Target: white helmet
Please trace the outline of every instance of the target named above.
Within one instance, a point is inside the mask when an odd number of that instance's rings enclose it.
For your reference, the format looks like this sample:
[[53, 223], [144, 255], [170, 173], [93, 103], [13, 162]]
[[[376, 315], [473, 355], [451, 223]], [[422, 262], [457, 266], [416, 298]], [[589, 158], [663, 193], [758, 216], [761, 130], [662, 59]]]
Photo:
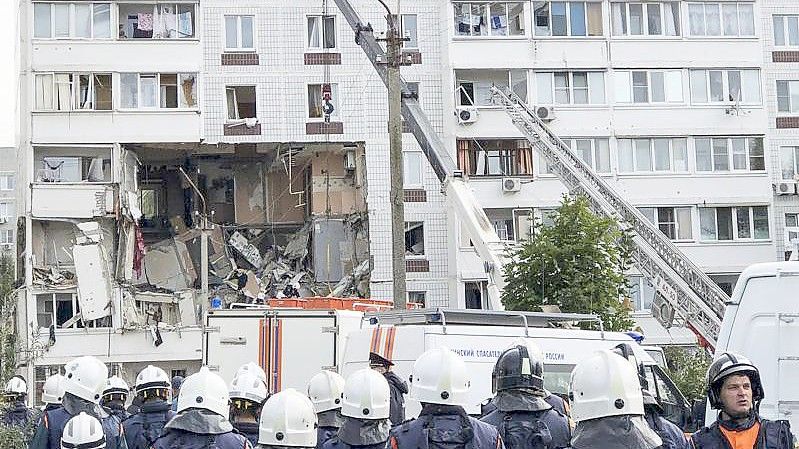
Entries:
[[311, 401], [305, 396], [293, 389], [287, 389], [274, 395], [267, 400], [260, 418], [258, 444], [263, 445], [286, 447], [300, 447], [311, 448], [316, 447], [317, 439], [317, 418]]
[[370, 368], [364, 368], [353, 373], [347, 378], [343, 395], [343, 403], [341, 409], [341, 414], [348, 417], [371, 420], [385, 419], [389, 417], [390, 407], [390, 389], [387, 381], [383, 375]]
[[60, 404], [64, 393], [63, 383], [65, 378], [60, 373], [48, 377], [43, 386], [42, 401], [47, 404]]
[[331, 371], [323, 370], [310, 379], [307, 390], [308, 395], [314, 406], [317, 413], [341, 408], [343, 394], [345, 386], [345, 379], [337, 373]]
[[227, 386], [222, 378], [218, 375], [209, 371], [207, 367], [203, 366], [200, 371], [187, 377], [183, 383], [178, 397], [177, 412], [179, 413], [185, 410], [193, 408], [204, 409], [220, 415], [228, 419], [229, 415], [229, 396]]
[[468, 402], [467, 394], [470, 387], [470, 383], [465, 364], [460, 356], [444, 347], [438, 347], [425, 352], [414, 363], [411, 380], [410, 397], [424, 403], [465, 406]]
[[65, 378], [63, 384], [64, 391], [86, 400], [96, 403], [100, 400], [108, 379], [108, 369], [100, 360], [92, 356], [83, 356], [72, 360], [65, 365]]
[[26, 382], [19, 377], [14, 376], [7, 383], [5, 388], [4, 393], [8, 395], [22, 395], [27, 394], [27, 389]]
[[126, 397], [130, 394], [130, 389], [127, 383], [123, 379], [115, 375], [107, 379], [106, 387], [103, 392], [103, 398], [109, 395], [118, 394], [123, 395]]
[[96, 418], [83, 412], [73, 417], [67, 422], [62, 433], [61, 440], [61, 449], [79, 448], [86, 449], [100, 449], [106, 447], [106, 441], [103, 428], [101, 422]]
[[235, 377], [232, 382], [230, 387], [229, 394], [231, 400], [236, 399], [245, 399], [261, 405], [267, 399], [268, 393], [265, 384], [251, 372], [245, 372]]
[[249, 373], [253, 375], [260, 380], [265, 384], [267, 383], [267, 377], [265, 372], [263, 368], [257, 364], [253, 362], [248, 362], [247, 364], [243, 365], [239, 368], [234, 376], [234, 379], [239, 376], [245, 373]]
[[610, 416], [623, 415], [644, 415], [643, 399], [637, 371], [628, 360], [610, 350], [601, 350], [576, 365], [571, 374], [569, 395], [571, 404], [571, 417], [577, 422]]
[[145, 391], [159, 389], [169, 390], [171, 393], [171, 382], [166, 372], [157, 366], [149, 365], [147, 367], [141, 370], [137, 376], [135, 386], [136, 393], [140, 394]]

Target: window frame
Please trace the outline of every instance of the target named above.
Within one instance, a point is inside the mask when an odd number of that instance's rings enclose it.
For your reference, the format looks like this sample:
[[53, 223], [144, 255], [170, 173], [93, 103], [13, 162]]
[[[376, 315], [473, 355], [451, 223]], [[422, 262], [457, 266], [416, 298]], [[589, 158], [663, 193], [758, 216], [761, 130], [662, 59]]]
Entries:
[[[36, 1], [32, 5], [31, 20], [31, 38], [37, 40], [115, 40], [113, 29], [115, 22], [113, 14], [115, 8], [113, 2], [108, 1], [70, 2]], [[36, 16], [35, 9], [37, 4], [50, 5], [50, 29], [48, 37], [36, 37]], [[96, 37], [95, 28], [95, 6], [101, 6], [107, 4], [109, 21], [108, 30], [108, 37]], [[88, 37], [81, 37], [77, 36], [77, 22], [76, 5], [87, 5], [90, 7], [89, 28], [90, 32]], [[69, 7], [68, 22], [69, 36], [57, 37], [55, 32], [56, 28], [56, 20], [55, 5], [65, 5]]]
[[[764, 136], [697, 136], [693, 138], [694, 159], [696, 163], [696, 173], [766, 173], [765, 163], [766, 161], [765, 157]], [[728, 170], [716, 170], [716, 155], [714, 141], [722, 139], [726, 140], [727, 166]], [[697, 142], [700, 140], [710, 140], [710, 171], [700, 168], [698, 149]], [[746, 169], [735, 168], [735, 154], [733, 140], [743, 139], [746, 153]], [[763, 169], [752, 169], [752, 141], [760, 139], [760, 146], [763, 150], [763, 154], [753, 156], [763, 158]]]
[[[718, 206], [698, 207], [699, 221], [699, 241], [703, 243], [708, 243], [751, 242], [759, 243], [772, 241], [771, 222], [768, 205], [730, 205], [728, 206]], [[730, 209], [732, 237], [730, 240], [718, 240], [719, 231], [718, 218], [718, 209]], [[768, 236], [764, 238], [755, 238], [755, 208], [765, 208], [766, 212], [767, 228]], [[713, 210], [714, 215], [714, 229], [715, 239], [705, 239], [702, 232], [702, 210]], [[739, 222], [738, 217], [740, 209], [747, 209], [748, 230], [751, 237], [739, 237]]]
[[[614, 70], [614, 88], [621, 88], [623, 83], [627, 91], [627, 96], [623, 97], [616, 94], [614, 100], [616, 105], [626, 107], [635, 106], [633, 107], [655, 105], [678, 105], [686, 103], [685, 94], [685, 86], [684, 71], [681, 69], [626, 69], [622, 70]], [[644, 72], [646, 75], [647, 101], [643, 102], [635, 101], [635, 94], [634, 73]], [[661, 74], [663, 79], [663, 101], [654, 101], [653, 78], [653, 74]], [[680, 83], [678, 95], [680, 99], [672, 100], [669, 99], [676, 96], [669, 87], [671, 78], [678, 78]]]
[[[787, 146], [779, 146], [780, 175], [780, 179], [784, 181], [799, 181], [799, 145], [795, 146]], [[790, 162], [793, 173], [790, 177], [785, 177], [785, 168], [784, 163], [786, 162], [784, 153], [789, 153], [791, 160]]]
[[[529, 24], [528, 15], [528, 9], [526, 5], [530, 3], [529, 1], [507, 0], [494, 1], [480, 0], [471, 1], [467, 0], [452, 0], [450, 9], [453, 28], [453, 39], [523, 39], [529, 36], [527, 32], [527, 25]], [[487, 35], [477, 34], [460, 34], [458, 30], [458, 25], [455, 21], [457, 7], [464, 4], [468, 4], [470, 9], [470, 16], [475, 5], [490, 6], [493, 4], [503, 4], [505, 8], [505, 16], [510, 26], [510, 17], [508, 14], [508, 4], [518, 4], [522, 6], [522, 10], [521, 14], [524, 27], [521, 34], [512, 34], [508, 31], [507, 35], [491, 34], [490, 24], [488, 25], [489, 31]], [[487, 14], [490, 16], [490, 7]], [[485, 16], [481, 16], [481, 20], [485, 18]], [[417, 18], [417, 30], [418, 28], [418, 16]], [[411, 48], [419, 48], [417, 47], [408, 47]]]
[[[685, 37], [693, 39], [756, 39], [758, 36], [758, 18], [755, 12], [754, 1], [694, 1], [685, 1], [685, 14], [687, 25]], [[707, 4], [713, 4], [718, 5], [719, 19], [719, 34], [707, 35]], [[733, 35], [724, 33], [725, 27], [725, 21], [723, 9], [723, 5], [736, 5], [736, 19], [737, 33]], [[752, 35], [741, 35], [741, 12], [740, 5], [751, 5], [752, 9]], [[692, 5], [702, 5], [702, 24], [703, 34], [693, 34], [692, 27], [690, 10]]]
[[[410, 188], [413, 189], [424, 188], [424, 183], [423, 164], [424, 154], [420, 151], [403, 151], [403, 184], [406, 189]], [[418, 182], [409, 182], [408, 173], [414, 173], [412, 172], [418, 173]], [[416, 170], [409, 170], [409, 165], [413, 165]], [[412, 162], [409, 158], [409, 156], [418, 160]]]
[[[257, 34], [256, 18], [256, 14], [224, 14], [222, 20], [224, 35], [224, 41], [223, 52], [243, 52], [252, 53], [257, 51], [256, 45], [257, 41], [256, 32]], [[236, 18], [236, 41], [237, 47], [228, 47], [227, 42], [227, 19], [228, 17]], [[248, 17], [251, 19], [252, 47], [243, 47], [243, 35], [242, 18]]]
[[[610, 144], [610, 139], [607, 137], [566, 137], [562, 139], [572, 152], [573, 152], [594, 171], [600, 176], [612, 174], [613, 168]], [[586, 161], [582, 158], [581, 153], [576, 148], [579, 141], [589, 141], [592, 160], [590, 161]], [[605, 141], [605, 146], [608, 166], [607, 167], [607, 171], [600, 171], [597, 167], [597, 162], [600, 158], [599, 157], [601, 149], [600, 141]], [[547, 167], [545, 170], [547, 174], [551, 174]]]
[[[246, 120], [246, 118], [230, 118], [230, 112], [227, 99], [227, 93], [229, 89], [234, 89], [234, 93], [236, 99], [235, 102], [238, 109], [238, 102], [237, 96], [235, 93], [235, 88], [240, 87], [240, 88], [251, 87], [253, 88], [255, 96], [256, 107], [255, 110], [256, 120], [258, 117], [258, 94], [257, 85], [253, 84], [227, 84], [223, 87], [225, 88], [224, 103], [224, 119], [225, 123], [231, 123], [243, 120]], [[238, 110], [237, 110], [235, 115], [238, 115]]]
[[[776, 112], [777, 116], [794, 116], [799, 115], [799, 104], [794, 105], [792, 97], [793, 97], [791, 86], [796, 86], [797, 96], [799, 96], [799, 80], [779, 80], [775, 80], [775, 90], [777, 98], [777, 105]], [[780, 109], [781, 98], [786, 98], [788, 103], [788, 112]], [[784, 82], [787, 90], [787, 99], [784, 95], [780, 95], [780, 85]]]
[[[0, 191], [14, 191], [16, 188], [16, 172], [6, 172], [4, 173], [0, 173]], [[5, 180], [9, 180], [8, 182]]]
[[13, 229], [2, 229], [0, 232], [0, 246], [11, 247], [15, 246], [15, 237]]
[[404, 236], [409, 230], [409, 226], [416, 223], [420, 223], [422, 230], [422, 254], [408, 254], [407, 248], [403, 257], [407, 260], [423, 260], [427, 259], [428, 245], [427, 234], [425, 231], [425, 220], [415, 220], [413, 221], [404, 221]]
[[[675, 174], [685, 174], [690, 173], [689, 152], [688, 137], [678, 136], [665, 137], [658, 136], [656, 137], [619, 137], [616, 139], [617, 157], [617, 173], [621, 175], [652, 175]], [[669, 156], [670, 168], [667, 170], [657, 170], [656, 140], [668, 140], [669, 144]], [[638, 165], [636, 141], [648, 141], [650, 164], [651, 170], [637, 170]], [[675, 149], [675, 140], [681, 140], [685, 141], [685, 147], [684, 170], [677, 170], [677, 161]], [[622, 150], [622, 141], [630, 141], [630, 148], [632, 171], [624, 170], [621, 154]]]
[[[339, 49], [338, 20], [335, 14], [305, 14], [305, 33], [304, 44], [306, 50], [318, 52], [323, 51], [336, 51]], [[311, 46], [309, 39], [309, 19], [311, 18], [318, 19], [320, 24], [320, 46]], [[325, 19], [328, 18], [333, 18], [333, 36], [335, 40], [333, 47], [325, 47], [325, 40], [326, 30]]]
[[[153, 31], [153, 36], [149, 37], [121, 37], [117, 34], [116, 40], [121, 41], [158, 41], [165, 40], [169, 41], [192, 40], [199, 40], [200, 18], [198, 14], [199, 4], [197, 1], [156, 1], [152, 3], [139, 3], [134, 0], [121, 0], [115, 3], [116, 5], [133, 5], [140, 4], [146, 6], [151, 5], [153, 8], [153, 16], [157, 15], [157, 8], [160, 6], [175, 6], [175, 32], [176, 37], [155, 37]], [[192, 20], [192, 36], [180, 36], [179, 27], [180, 6], [191, 6]], [[112, 24], [116, 24], [118, 28], [123, 22], [120, 17], [119, 7], [117, 6], [116, 10], [116, 14], [112, 19]], [[224, 31], [224, 21], [222, 28]]]
[[[689, 69], [689, 95], [691, 105], [702, 106], [725, 106], [734, 105], [759, 106], [763, 106], [763, 91], [762, 74], [760, 68], [699, 68], [695, 69]], [[730, 72], [739, 72], [740, 76], [739, 80], [741, 89], [741, 98], [753, 95], [745, 90], [744, 72], [756, 72], [758, 83], [757, 93], [758, 101], [744, 101], [743, 99], [735, 100], [730, 100], [730, 91], [729, 76]], [[712, 100], [711, 87], [711, 72], [721, 72], [722, 76], [722, 95], [725, 100], [719, 101]], [[704, 90], [707, 97], [706, 101], [694, 101], [694, 92], [693, 73], [703, 72]]]
[[[556, 71], [534, 71], [536, 100], [536, 104], [552, 106], [557, 108], [566, 107], [600, 107], [608, 105], [607, 84], [607, 72], [600, 70], [581, 70], [567, 71], [560, 70]], [[586, 79], [587, 103], [575, 103], [575, 93], [574, 74], [585, 74]], [[557, 99], [557, 92], [564, 89], [556, 87], [555, 79], [555, 75], [567, 74], [566, 80], [567, 82], [566, 88], [569, 98], [569, 103], [560, 103]], [[600, 103], [591, 101], [596, 96], [591, 93], [596, 93], [591, 74], [602, 74], [602, 95], [603, 101]], [[550, 101], [546, 101], [539, 95], [541, 88], [539, 81], [539, 75], [548, 75], [550, 91]]]
[[[795, 14], [772, 14], [773, 43], [775, 48], [783, 48], [787, 49], [799, 47], [799, 15]], [[790, 19], [794, 17], [797, 26], [796, 43], [791, 45]], [[782, 31], [781, 44], [777, 43], [777, 20], [780, 19]]]
[[[652, 224], [658, 229], [670, 240], [677, 243], [686, 242], [691, 242], [695, 241], [693, 232], [694, 228], [694, 218], [693, 207], [689, 206], [636, 206], [648, 220], [649, 216], [643, 211], [646, 209], [652, 209], [654, 214]], [[685, 238], [680, 238], [680, 234], [682, 230], [679, 218], [678, 209], [683, 211], [687, 210], [690, 218], [690, 224], [688, 228], [689, 237]], [[662, 221], [660, 219], [660, 209], [670, 209], [674, 222]], [[673, 225], [674, 233], [674, 237], [669, 236], [661, 227], [663, 225]]]
[[324, 112], [320, 117], [315, 117], [311, 116], [310, 103], [310, 93], [309, 88], [312, 86], [319, 86], [321, 94], [322, 87], [326, 84], [330, 84], [331, 88], [331, 97], [334, 108], [333, 112], [330, 116], [331, 119], [340, 117], [340, 107], [341, 103], [338, 97], [339, 92], [338, 83], [305, 83], [305, 94], [306, 100], [305, 104], [306, 110], [306, 120], [315, 121], [325, 121], [325, 116]]
[[[590, 0], [575, 1], [569, 0], [556, 1], [548, 0], [543, 1], [531, 1], [532, 27], [532, 34], [535, 39], [565, 39], [569, 38], [586, 39], [600, 39], [605, 37], [607, 31], [605, 28], [605, 20], [604, 1]], [[553, 35], [552, 3], [565, 3], [566, 25], [566, 35]], [[583, 10], [585, 35], [572, 35], [572, 3], [580, 3], [584, 4]], [[538, 34], [535, 22], [535, 16], [536, 6], [542, 3], [547, 4], [548, 22], [548, 34]], [[588, 3], [600, 5], [600, 25], [602, 29], [600, 34], [594, 35], [590, 34], [588, 7]]]
[[[199, 74], [195, 72], [122, 72], [118, 73], [119, 81], [118, 85], [119, 99], [114, 101], [120, 111], [130, 112], [139, 111], [145, 112], [160, 111], [195, 111], [199, 110]], [[162, 75], [176, 75], [177, 85], [176, 94], [177, 107], [173, 108], [165, 107], [161, 107], [161, 86], [162, 88], [161, 79]], [[136, 107], [123, 107], [122, 75], [134, 75], [137, 77], [136, 88]], [[156, 81], [154, 92], [155, 90], [154, 106], [142, 107], [142, 76], [147, 77], [153, 77]], [[182, 97], [181, 80], [185, 77], [194, 77], [194, 84], [195, 106], [182, 106]]]
[[[627, 2], [625, 1], [612, 1], [610, 4], [610, 29], [612, 38], [631, 39], [680, 39], [684, 37], [683, 10], [681, 1], [670, 1], [663, 0], [650, 2], [636, 1]], [[631, 34], [630, 29], [630, 4], [637, 4], [642, 6], [642, 30], [643, 34]], [[649, 5], [660, 4], [660, 20], [661, 34], [650, 34], [649, 30], [648, 15]], [[666, 34], [666, 18], [664, 5], [668, 3], [677, 8], [677, 23], [675, 29], [677, 34]], [[625, 33], [620, 34], [616, 34], [614, 27], [614, 5], [619, 5], [623, 8]]]
[[[518, 91], [514, 88], [517, 84], [514, 83], [514, 74], [524, 74], [524, 81], [523, 85], [525, 90], [523, 101], [529, 102], [530, 96], [530, 71], [526, 69], [515, 69], [496, 68], [492, 69], [457, 69], [453, 72], [455, 81], [455, 105], [461, 107], [490, 108], [495, 109], [499, 107], [491, 101], [487, 104], [478, 103], [474, 85], [484, 82], [484, 78], [470, 78], [462, 73], [465, 72], [507, 72], [505, 87], [510, 89], [519, 96], [522, 97]], [[471, 84], [471, 95], [470, 97], [464, 84]], [[463, 102], [464, 95], [466, 95], [468, 100], [471, 100], [471, 105]], [[493, 86], [497, 84], [492, 82]]]
[[[32, 93], [34, 97], [32, 104], [32, 112], [36, 113], [40, 112], [59, 113], [85, 112], [102, 113], [115, 111], [116, 91], [114, 80], [114, 73], [110, 72], [51, 72], [34, 72]], [[111, 104], [109, 109], [97, 109], [97, 94], [95, 90], [95, 85], [97, 81], [97, 76], [106, 76], [110, 77], [111, 85]], [[51, 91], [51, 108], [47, 109], [37, 108], [38, 84], [36, 79], [41, 76], [49, 76], [52, 78]], [[59, 109], [57, 104], [57, 96], [55, 93], [61, 83], [57, 81], [57, 75], [66, 75], [70, 77], [69, 86], [69, 109]], [[80, 76], [89, 76], [90, 82], [88, 85], [88, 95], [91, 99], [92, 108], [81, 108], [79, 103], [80, 101]]]

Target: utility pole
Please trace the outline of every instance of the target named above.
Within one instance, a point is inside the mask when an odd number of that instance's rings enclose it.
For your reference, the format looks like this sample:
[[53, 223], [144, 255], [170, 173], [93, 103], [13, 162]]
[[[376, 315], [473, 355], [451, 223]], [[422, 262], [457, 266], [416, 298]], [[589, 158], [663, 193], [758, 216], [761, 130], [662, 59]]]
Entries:
[[383, 0], [378, 0], [386, 10], [387, 30], [385, 39], [378, 39], [386, 42], [386, 60], [388, 83], [388, 121], [390, 148], [389, 168], [390, 172], [390, 197], [392, 225], [392, 253], [393, 299], [395, 309], [404, 310], [407, 302], [406, 283], [405, 248], [404, 188], [403, 171], [402, 128], [401, 106], [402, 90], [400, 72], [400, 67], [408, 64], [403, 60], [402, 49], [404, 38], [401, 34], [397, 20], [401, 16], [392, 14], [390, 10]]

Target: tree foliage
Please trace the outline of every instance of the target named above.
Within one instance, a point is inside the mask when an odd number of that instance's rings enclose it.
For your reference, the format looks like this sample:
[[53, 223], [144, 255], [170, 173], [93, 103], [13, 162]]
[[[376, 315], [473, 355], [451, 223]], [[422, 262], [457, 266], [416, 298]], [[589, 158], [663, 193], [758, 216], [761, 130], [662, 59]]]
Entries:
[[[13, 258], [6, 253], [0, 255], [0, 386], [5, 386], [6, 382], [14, 375], [18, 354], [16, 337], [14, 331], [14, 309], [16, 301], [15, 291], [15, 270]], [[0, 448], [26, 448], [26, 435], [21, 429], [8, 427], [0, 425]], [[7, 406], [0, 397], [0, 411]]]
[[712, 360], [705, 352], [697, 348], [693, 350], [679, 347], [666, 347], [664, 350], [669, 370], [669, 374], [679, 389], [689, 401], [705, 398], [706, 393], [706, 374]]
[[632, 248], [630, 235], [622, 231], [614, 219], [593, 214], [587, 199], [581, 196], [575, 197], [564, 196], [555, 216], [553, 226], [536, 223], [532, 237], [510, 253], [510, 262], [505, 265], [506, 286], [501, 300], [508, 310], [538, 310], [541, 305], [558, 305], [563, 312], [598, 314], [608, 330], [626, 330], [632, 326], [628, 307], [619, 299], [627, 295], [628, 284], [624, 273], [631, 263]]

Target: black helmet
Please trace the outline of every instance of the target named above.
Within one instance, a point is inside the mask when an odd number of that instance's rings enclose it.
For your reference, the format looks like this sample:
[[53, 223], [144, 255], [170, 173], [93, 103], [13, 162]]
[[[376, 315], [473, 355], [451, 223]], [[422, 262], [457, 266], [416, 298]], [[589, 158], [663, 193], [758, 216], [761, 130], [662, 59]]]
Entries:
[[747, 375], [750, 379], [755, 407], [764, 397], [764, 393], [758, 369], [746, 358], [740, 355], [728, 352], [723, 352], [710, 366], [707, 373], [708, 397], [711, 406], [716, 409], [721, 409], [723, 406], [720, 399], [720, 392], [724, 379], [732, 374]]
[[516, 345], [504, 351], [499, 357], [495, 365], [492, 375], [492, 388], [494, 392], [517, 388], [531, 388], [543, 390], [543, 363], [539, 355], [530, 352], [525, 345]]

